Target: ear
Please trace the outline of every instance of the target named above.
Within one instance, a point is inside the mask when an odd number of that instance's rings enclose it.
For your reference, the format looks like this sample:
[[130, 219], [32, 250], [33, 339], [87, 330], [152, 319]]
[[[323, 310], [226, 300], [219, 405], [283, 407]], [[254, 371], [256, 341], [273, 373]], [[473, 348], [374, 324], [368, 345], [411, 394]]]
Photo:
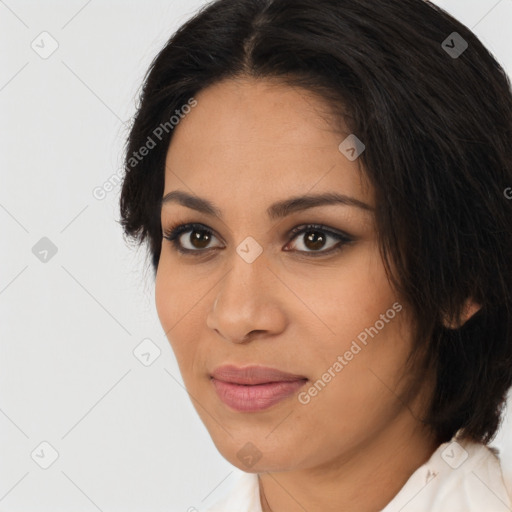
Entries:
[[463, 308], [462, 317], [460, 323], [455, 322], [455, 320], [451, 319], [444, 315], [443, 324], [447, 329], [456, 329], [461, 327], [470, 318], [479, 310], [481, 309], [481, 305], [477, 303], [471, 298], [466, 300]]

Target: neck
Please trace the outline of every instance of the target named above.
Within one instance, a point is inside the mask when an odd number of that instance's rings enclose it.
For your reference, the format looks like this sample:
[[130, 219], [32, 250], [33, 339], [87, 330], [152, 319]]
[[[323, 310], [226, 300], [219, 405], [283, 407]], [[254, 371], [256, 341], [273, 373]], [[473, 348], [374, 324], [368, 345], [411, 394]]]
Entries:
[[401, 489], [414, 471], [428, 460], [439, 444], [423, 425], [418, 424], [411, 430], [411, 424], [406, 421], [401, 429], [399, 424], [351, 448], [350, 452], [337, 457], [318, 467], [279, 472], [268, 472], [259, 474], [260, 492], [260, 499], [263, 512], [340, 512], [368, 512], [383, 509]]

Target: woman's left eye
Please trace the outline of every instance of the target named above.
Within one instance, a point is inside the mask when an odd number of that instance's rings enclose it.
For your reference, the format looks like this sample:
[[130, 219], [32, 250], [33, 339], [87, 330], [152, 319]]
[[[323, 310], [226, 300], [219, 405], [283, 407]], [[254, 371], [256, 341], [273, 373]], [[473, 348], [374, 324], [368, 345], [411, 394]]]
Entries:
[[[296, 238], [302, 242], [302, 246], [313, 250], [307, 250], [297, 249], [301, 252], [310, 253], [318, 253], [321, 255], [329, 254], [340, 250], [345, 244], [354, 241], [351, 237], [344, 233], [340, 232], [336, 232], [319, 225], [310, 224], [305, 226], [300, 226], [292, 230], [290, 234], [294, 235], [292, 239]], [[331, 244], [327, 243], [329, 239], [331, 239]], [[321, 249], [325, 249], [326, 246], [328, 250], [319, 250]]]
[[[299, 226], [291, 230], [292, 241], [296, 239], [300, 240], [300, 245], [306, 249], [295, 249], [301, 253], [305, 253], [313, 256], [329, 254], [341, 250], [342, 246], [354, 240], [348, 235], [341, 232], [336, 232], [320, 225], [313, 224], [303, 226]], [[212, 230], [200, 224], [181, 224], [164, 231], [163, 238], [171, 241], [177, 251], [183, 254], [198, 256], [216, 247], [207, 247], [213, 239], [218, 238], [214, 235]], [[185, 243], [189, 247], [185, 247], [182, 239], [184, 239]], [[290, 241], [286, 246], [290, 245]]]

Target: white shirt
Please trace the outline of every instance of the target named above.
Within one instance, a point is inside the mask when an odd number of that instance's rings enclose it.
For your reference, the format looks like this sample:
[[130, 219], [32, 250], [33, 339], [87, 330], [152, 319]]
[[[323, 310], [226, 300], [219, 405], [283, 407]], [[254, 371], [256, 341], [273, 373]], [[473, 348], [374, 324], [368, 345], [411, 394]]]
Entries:
[[[417, 468], [394, 498], [379, 512], [512, 512], [512, 501], [503, 478], [500, 461], [494, 449], [483, 444], [458, 440], [455, 435], [451, 441], [441, 444], [426, 463]], [[257, 474], [241, 472], [231, 491], [205, 512], [262, 512], [259, 495], [259, 484]]]

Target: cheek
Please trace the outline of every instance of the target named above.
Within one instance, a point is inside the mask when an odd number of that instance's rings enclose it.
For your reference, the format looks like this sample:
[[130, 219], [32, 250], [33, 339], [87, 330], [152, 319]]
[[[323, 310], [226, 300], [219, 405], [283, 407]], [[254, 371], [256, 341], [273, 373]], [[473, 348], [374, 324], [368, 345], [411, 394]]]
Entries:
[[204, 292], [201, 285], [201, 279], [196, 276], [169, 254], [169, 250], [163, 247], [155, 280], [155, 304], [160, 321], [166, 333], [170, 332], [167, 337], [171, 340], [183, 323], [185, 325], [190, 322], [189, 317], [195, 314], [194, 307], [199, 301]]
[[313, 372], [317, 386], [310, 392], [319, 399], [311, 400], [314, 407], [325, 408], [342, 415], [342, 409], [348, 410], [364, 419], [374, 411], [382, 409], [382, 404], [388, 399], [392, 402], [396, 401], [393, 394], [388, 388], [395, 389], [411, 345], [411, 330], [405, 306], [389, 283], [376, 246], [368, 243], [367, 250], [354, 253], [354, 258], [346, 261], [346, 265], [341, 265], [335, 275], [326, 273], [314, 287], [317, 291], [311, 298], [311, 304], [316, 304], [318, 315], [329, 328], [320, 341], [310, 345], [310, 354], [314, 367]]
[[163, 255], [160, 260], [155, 281], [155, 304], [158, 316], [163, 330], [171, 346], [180, 368], [188, 366], [184, 363], [189, 357], [189, 352], [193, 347], [193, 343], [187, 343], [194, 335], [189, 332], [190, 326], [190, 316], [193, 315], [193, 307], [188, 305], [190, 296], [184, 288], [185, 284], [179, 274], [169, 270], [170, 266]]
[[[337, 446], [341, 449], [357, 445], [362, 435], [371, 437], [391, 423], [403, 408], [400, 397], [403, 383], [399, 381], [410, 346], [406, 331], [402, 330], [400, 312], [376, 334], [368, 335], [366, 344], [361, 343], [356, 337], [339, 337], [337, 343], [328, 346], [324, 345], [321, 358], [315, 361], [314, 377], [301, 399], [300, 416], [309, 430], [322, 433], [324, 438], [332, 440], [330, 447]], [[355, 330], [366, 333], [364, 323]]]
[[309, 310], [308, 316], [313, 324], [318, 324], [318, 332], [322, 337], [323, 350], [328, 354], [331, 347], [337, 350], [350, 345], [350, 341], [366, 328], [374, 325], [398, 299], [388, 281], [376, 243], [368, 241], [355, 246], [333, 265], [315, 268], [309, 272], [291, 267], [287, 269], [288, 275], [284, 279], [294, 283], [293, 290], [307, 305]]
[[177, 318], [179, 311], [179, 302], [177, 299], [177, 285], [180, 283], [176, 283], [174, 276], [170, 276], [166, 269], [165, 257], [161, 256], [155, 280], [155, 305], [160, 322], [165, 332], [172, 328], [173, 323], [173, 319]]

